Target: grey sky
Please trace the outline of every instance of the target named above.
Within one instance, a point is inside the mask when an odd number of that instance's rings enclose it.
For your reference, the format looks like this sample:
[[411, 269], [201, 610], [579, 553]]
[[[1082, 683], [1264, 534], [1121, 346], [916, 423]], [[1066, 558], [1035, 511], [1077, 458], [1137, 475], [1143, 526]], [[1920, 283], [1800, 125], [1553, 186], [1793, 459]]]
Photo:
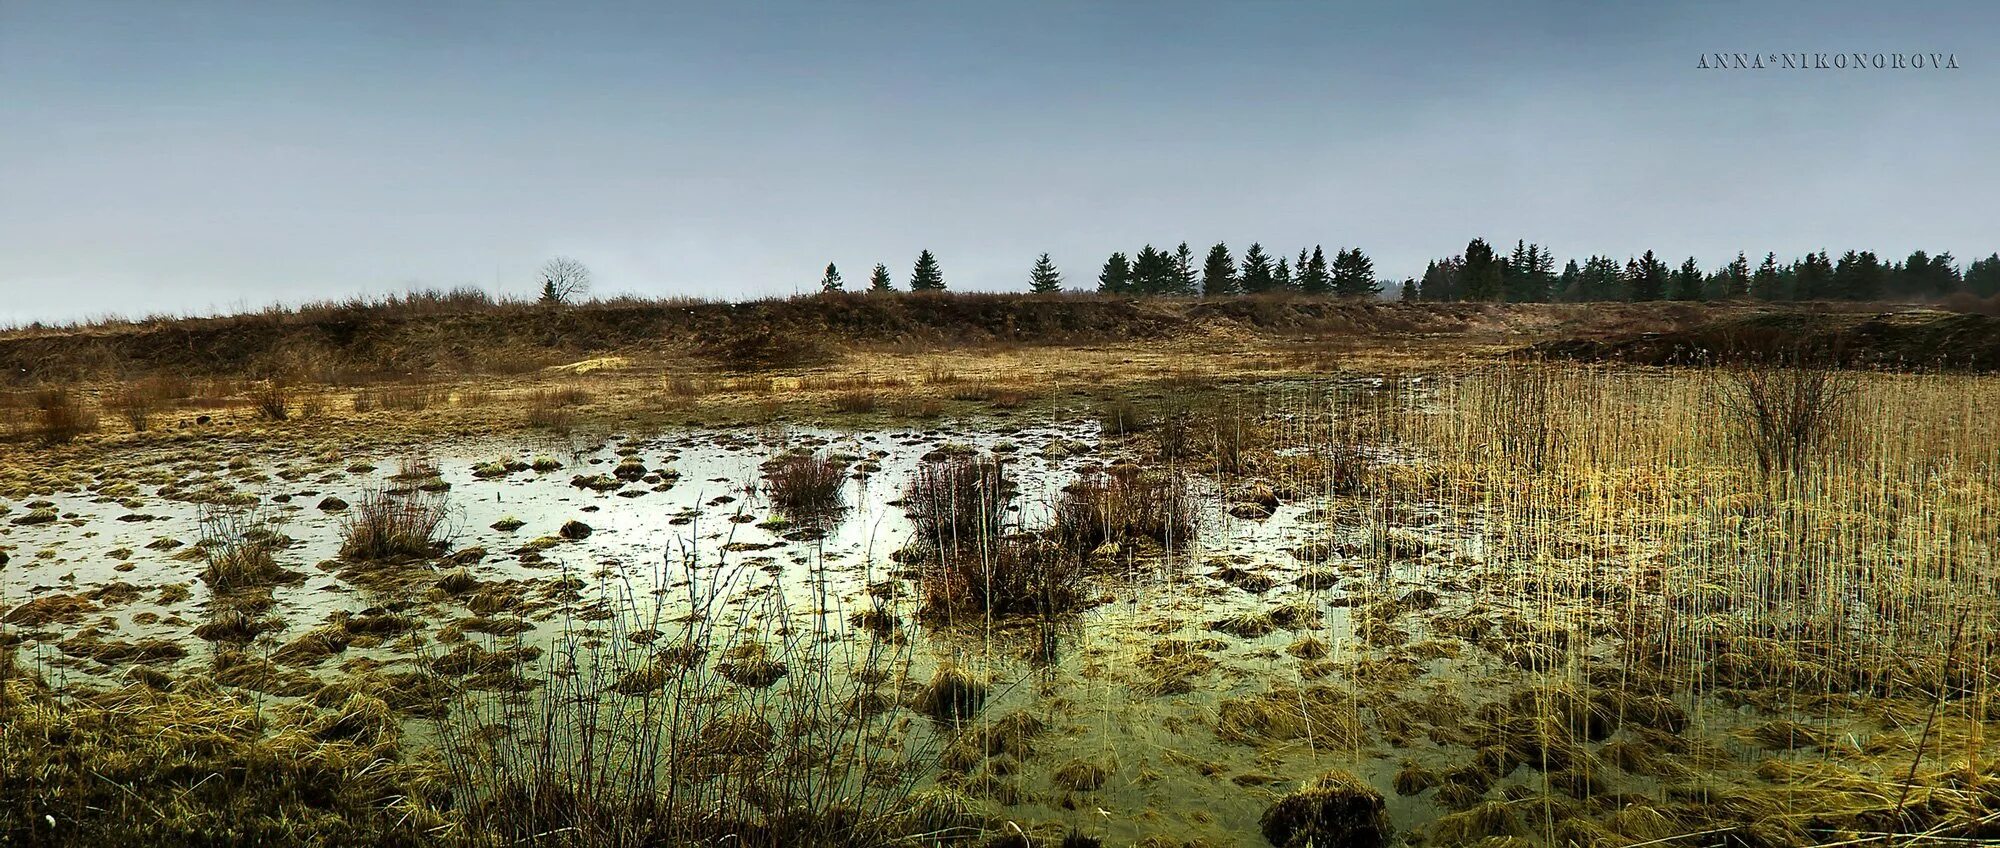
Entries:
[[[856, 286], [879, 260], [902, 282], [918, 249], [934, 249], [953, 289], [1022, 289], [1035, 254], [1050, 251], [1072, 285], [1089, 285], [1110, 250], [1226, 240], [1239, 254], [1253, 239], [1284, 255], [1310, 244], [1363, 247], [1386, 278], [1420, 273], [1426, 258], [1458, 252], [1469, 237], [1547, 242], [1561, 255], [1658, 253], [1715, 265], [1741, 251], [1871, 248], [1898, 258], [1914, 247], [1979, 257], [2000, 248], [2000, 80], [1991, 46], [2000, 32], [2000, 3], [1951, 3], [942, 3], [95, 3], [0, 0], [0, 322], [194, 312], [464, 283], [525, 295], [543, 258], [573, 254], [596, 270], [598, 292], [746, 297], [808, 290], [829, 260]], [[1697, 57], [1710, 52], [1953, 52], [1959, 70], [1700, 71]]]

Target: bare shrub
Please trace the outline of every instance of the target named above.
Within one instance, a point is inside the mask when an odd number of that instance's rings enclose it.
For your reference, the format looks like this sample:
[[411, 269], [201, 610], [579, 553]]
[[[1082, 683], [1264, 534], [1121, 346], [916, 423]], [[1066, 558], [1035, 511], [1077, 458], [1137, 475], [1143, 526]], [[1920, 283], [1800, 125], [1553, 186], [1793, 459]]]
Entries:
[[133, 432], [144, 432], [149, 429], [156, 411], [162, 400], [155, 390], [143, 382], [126, 384], [113, 391], [106, 399], [106, 407], [124, 419]]
[[99, 421], [96, 412], [91, 409], [75, 394], [66, 387], [48, 387], [35, 393], [34, 402], [38, 415], [40, 441], [47, 445], [67, 444], [83, 434], [97, 431]]
[[290, 400], [292, 392], [289, 379], [281, 376], [274, 376], [261, 382], [251, 393], [251, 401], [259, 416], [270, 421], [286, 421], [290, 414]]
[[846, 477], [844, 465], [825, 454], [788, 453], [765, 463], [765, 487], [774, 505], [787, 514], [794, 515], [825, 513], [838, 508], [842, 501], [842, 490]]
[[1788, 362], [1748, 362], [1715, 371], [1721, 409], [1732, 427], [1744, 438], [1760, 470], [1767, 475], [1792, 475], [1824, 462], [1833, 440], [1851, 418], [1855, 382], [1852, 377], [1833, 368], [1804, 364], [1795, 359]]
[[365, 492], [342, 517], [343, 543], [339, 554], [345, 559], [362, 561], [375, 561], [404, 558], [421, 558], [435, 555], [448, 512], [448, 504], [442, 496], [417, 491], [399, 495], [382, 490]]

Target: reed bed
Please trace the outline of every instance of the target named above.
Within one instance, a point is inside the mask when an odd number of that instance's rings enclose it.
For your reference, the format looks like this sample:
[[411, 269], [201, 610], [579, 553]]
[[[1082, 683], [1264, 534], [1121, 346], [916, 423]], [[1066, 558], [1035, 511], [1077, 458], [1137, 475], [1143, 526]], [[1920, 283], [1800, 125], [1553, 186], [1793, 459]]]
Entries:
[[[1994, 835], [1994, 668], [2000, 611], [1994, 528], [2000, 519], [2000, 380], [1981, 376], [1830, 371], [1799, 364], [1666, 371], [1505, 361], [1460, 374], [1408, 375], [1372, 389], [1289, 393], [1272, 404], [1278, 484], [1327, 498], [1327, 533], [1373, 564], [1371, 577], [1349, 583], [1358, 658], [1406, 656], [1405, 643], [1441, 637], [1475, 649], [1438, 684], [1496, 699], [1445, 726], [1502, 776], [1517, 762], [1538, 770], [1542, 792], [1583, 801], [1635, 795], [1668, 818], [1650, 830], [1579, 808], [1531, 835], [1553, 843], [1729, 840], [1729, 844], [1837, 844]], [[1378, 678], [1352, 676], [1345, 686], [1400, 698]], [[1718, 738], [1748, 748], [1731, 757], [1688, 742]], [[1334, 474], [1335, 457], [1367, 458], [1359, 477]], [[1413, 584], [1457, 587], [1413, 604]]]

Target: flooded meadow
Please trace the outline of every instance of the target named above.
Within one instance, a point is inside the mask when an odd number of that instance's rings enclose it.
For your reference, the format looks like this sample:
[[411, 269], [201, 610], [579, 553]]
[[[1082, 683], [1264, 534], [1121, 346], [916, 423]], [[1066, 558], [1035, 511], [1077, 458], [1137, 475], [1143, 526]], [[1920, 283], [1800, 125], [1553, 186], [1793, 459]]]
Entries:
[[[881, 414], [734, 426], [537, 427], [439, 440], [255, 440], [187, 430], [139, 450], [13, 471], [0, 504], [0, 676], [44, 723], [80, 705], [221, 702], [306, 741], [398, 765], [397, 785], [366, 796], [432, 838], [568, 844], [1560, 845], [1959, 844], [2000, 835], [1995, 649], [2000, 643], [2000, 571], [1993, 560], [2000, 421], [1991, 379], [1958, 376], [1647, 369], [1513, 363], [1411, 373], [1151, 388], [922, 421]], [[1815, 422], [1767, 410], [1825, 396]]]

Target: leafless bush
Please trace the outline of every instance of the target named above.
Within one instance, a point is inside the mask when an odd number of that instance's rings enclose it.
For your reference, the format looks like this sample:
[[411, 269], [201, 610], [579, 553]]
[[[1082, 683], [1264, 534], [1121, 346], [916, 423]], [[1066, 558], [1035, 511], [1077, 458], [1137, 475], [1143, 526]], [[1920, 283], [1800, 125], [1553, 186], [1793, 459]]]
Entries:
[[107, 396], [106, 403], [107, 408], [125, 420], [134, 432], [144, 432], [149, 429], [156, 411], [162, 400], [156, 389], [144, 382], [137, 382], [124, 385], [114, 390]]
[[292, 390], [288, 379], [280, 376], [274, 376], [261, 382], [251, 395], [252, 404], [262, 418], [272, 421], [284, 421], [290, 416], [289, 406]]
[[81, 435], [96, 431], [99, 422], [97, 414], [67, 387], [58, 386], [41, 389], [33, 396], [39, 422], [39, 438], [46, 445], [67, 444]]
[[1768, 475], [1794, 475], [1824, 461], [1830, 444], [1851, 418], [1855, 382], [1851, 376], [1828, 367], [1804, 364], [1794, 359], [1780, 362], [1747, 362], [1715, 371], [1722, 412], [1747, 443], [1760, 471]]

